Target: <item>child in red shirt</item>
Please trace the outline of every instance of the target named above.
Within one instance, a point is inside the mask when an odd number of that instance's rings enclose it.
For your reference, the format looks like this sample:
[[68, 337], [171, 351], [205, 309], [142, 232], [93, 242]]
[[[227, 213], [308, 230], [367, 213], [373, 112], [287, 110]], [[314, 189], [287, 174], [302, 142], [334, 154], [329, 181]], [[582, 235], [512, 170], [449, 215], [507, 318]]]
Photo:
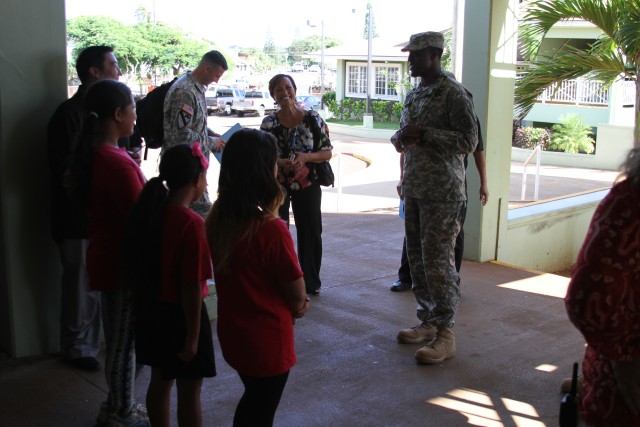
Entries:
[[131, 218], [128, 249], [139, 256], [127, 257], [129, 278], [135, 291], [136, 305], [136, 353], [138, 361], [153, 367], [146, 399], [148, 414], [152, 425], [169, 425], [170, 393], [175, 380], [177, 384], [178, 410], [178, 425], [201, 426], [200, 391], [204, 377], [212, 377], [216, 374], [210, 321], [203, 299], [207, 294], [207, 280], [212, 278], [211, 258], [204, 232], [204, 219], [189, 208], [189, 203], [200, 198], [206, 187], [206, 173], [208, 162], [201, 153], [199, 142], [192, 145], [175, 145], [163, 153], [159, 168], [159, 176], [151, 179], [145, 186]]
[[112, 80], [102, 80], [93, 84], [88, 90], [84, 101], [88, 114], [79, 137], [70, 172], [72, 195], [87, 212], [89, 235], [89, 245], [86, 256], [90, 288], [102, 292], [101, 302], [107, 353], [105, 367], [106, 380], [109, 389], [106, 402], [102, 404], [98, 418], [99, 426], [104, 424], [142, 427], [148, 425], [145, 412], [134, 402], [135, 357], [133, 323], [133, 300], [129, 289], [125, 286], [124, 273], [124, 239], [127, 222], [133, 206], [146, 180], [138, 165], [117, 142], [121, 138], [131, 135], [136, 117], [134, 101], [130, 90], [125, 84]]
[[291, 368], [296, 362], [293, 329], [294, 320], [303, 316], [308, 306], [303, 275], [298, 263], [292, 239], [286, 225], [276, 214], [284, 198], [284, 193], [276, 178], [277, 149], [275, 139], [268, 133], [253, 129], [244, 129], [235, 133], [228, 141], [222, 158], [217, 198], [206, 220], [207, 235], [212, 255], [218, 300], [218, 335], [224, 359], [238, 372], [245, 387], [245, 391], [235, 411], [233, 426], [271, 426]]

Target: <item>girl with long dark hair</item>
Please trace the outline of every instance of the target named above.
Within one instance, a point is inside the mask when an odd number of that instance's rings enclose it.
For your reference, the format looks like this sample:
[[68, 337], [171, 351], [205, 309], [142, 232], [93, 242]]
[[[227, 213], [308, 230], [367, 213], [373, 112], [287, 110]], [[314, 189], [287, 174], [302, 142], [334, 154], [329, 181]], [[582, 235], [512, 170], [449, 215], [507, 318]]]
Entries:
[[216, 375], [210, 320], [203, 299], [208, 293], [207, 280], [212, 278], [211, 258], [204, 230], [204, 219], [189, 208], [190, 203], [199, 198], [205, 190], [208, 162], [200, 150], [198, 141], [192, 147], [185, 144], [173, 146], [164, 152], [159, 167], [159, 175], [146, 184], [134, 209], [130, 225], [128, 249], [132, 256], [127, 256], [129, 277], [136, 299], [136, 354], [138, 362], [152, 366], [151, 378], [146, 399], [149, 418], [153, 426], [170, 426], [170, 393], [175, 381], [177, 386], [178, 424], [186, 426], [201, 426], [201, 410], [200, 395], [203, 378]]
[[278, 210], [284, 198], [283, 190], [276, 179], [278, 154], [275, 140], [269, 133], [253, 129], [242, 129], [229, 138], [222, 157], [217, 198], [206, 220], [207, 236], [211, 250], [218, 298], [218, 334], [224, 359], [238, 372], [245, 387], [245, 391], [236, 409], [233, 426], [271, 426], [291, 368], [296, 362], [293, 328], [294, 320], [303, 316], [308, 307], [303, 276], [287, 226], [278, 216]]

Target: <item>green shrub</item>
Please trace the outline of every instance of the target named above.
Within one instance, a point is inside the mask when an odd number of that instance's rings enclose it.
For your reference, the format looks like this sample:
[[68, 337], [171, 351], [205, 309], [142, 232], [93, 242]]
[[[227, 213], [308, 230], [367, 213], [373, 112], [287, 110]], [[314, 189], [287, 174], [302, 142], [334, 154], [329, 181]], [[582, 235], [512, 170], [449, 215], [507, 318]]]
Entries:
[[356, 99], [354, 99], [353, 102], [351, 109], [351, 114], [350, 118], [358, 120], [362, 120], [365, 112], [366, 112], [366, 100]]
[[399, 123], [401, 116], [403, 108], [403, 103], [399, 102], [394, 102], [393, 106], [392, 107], [392, 114], [391, 121], [396, 121]]
[[355, 99], [351, 98], [346, 98], [341, 101], [340, 106], [340, 110], [341, 114], [340, 115], [340, 119], [350, 119], [352, 118], [352, 114], [353, 108], [355, 101]]
[[[396, 101], [382, 100], [376, 100], [372, 102], [372, 107], [371, 107], [374, 118], [374, 121], [385, 122], [398, 122], [399, 120], [402, 109], [402, 104]], [[399, 110], [395, 110], [399, 104]]]
[[387, 109], [388, 101], [376, 100], [371, 102], [371, 111], [373, 114], [373, 121], [387, 121]]
[[[335, 92], [329, 92], [325, 94], [325, 103], [334, 117], [340, 120], [362, 120], [363, 116], [366, 111], [366, 100], [351, 98], [346, 98], [340, 101], [335, 101]], [[374, 100], [371, 107], [375, 122], [399, 122], [403, 106], [400, 102], [394, 101]]]
[[554, 151], [563, 151], [567, 153], [585, 153], [589, 154], [594, 152], [595, 140], [590, 136], [593, 135], [590, 126], [585, 123], [583, 118], [575, 114], [560, 117], [561, 123], [552, 126], [552, 134], [551, 139], [548, 145], [548, 149]]
[[534, 149], [538, 144], [542, 144], [542, 149], [544, 150], [548, 144], [551, 136], [551, 131], [546, 128], [522, 127], [518, 127], [513, 134], [512, 146], [527, 149]]
[[324, 105], [330, 105], [331, 101], [336, 102], [336, 92], [334, 91], [329, 91], [324, 93], [322, 98]]
[[326, 104], [328, 108], [328, 110], [332, 113], [334, 117], [340, 117], [340, 109], [341, 105], [335, 99], [333, 100], [329, 100]]

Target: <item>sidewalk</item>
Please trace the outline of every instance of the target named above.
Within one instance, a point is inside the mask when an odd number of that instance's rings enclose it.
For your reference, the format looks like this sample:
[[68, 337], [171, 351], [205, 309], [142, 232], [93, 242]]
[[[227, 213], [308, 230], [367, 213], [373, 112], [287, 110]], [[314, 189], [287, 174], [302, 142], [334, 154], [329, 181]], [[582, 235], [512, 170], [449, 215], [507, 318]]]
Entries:
[[[397, 209], [399, 204], [396, 188], [399, 177], [399, 155], [390, 143], [368, 141], [359, 143], [348, 142], [338, 139], [333, 141], [335, 157], [331, 161], [336, 176], [341, 178], [336, 181], [335, 188], [326, 188], [323, 194], [322, 212], [360, 212], [384, 209]], [[608, 171], [550, 166], [541, 166], [537, 201], [560, 198], [586, 192], [610, 188], [618, 175], [616, 171]], [[511, 167], [509, 199], [509, 208], [516, 208], [525, 204], [536, 202], [534, 198], [536, 165], [526, 167], [527, 175], [525, 198], [521, 201], [523, 168], [520, 162], [512, 162]], [[361, 163], [360, 167], [348, 167], [346, 173], [341, 173], [341, 163], [347, 165], [354, 162]], [[364, 162], [353, 158], [351, 154], [367, 158], [372, 163], [366, 169]], [[477, 193], [477, 189], [469, 188], [469, 196], [474, 197]], [[471, 160], [467, 170], [472, 170], [475, 166]], [[490, 197], [496, 194], [491, 192], [491, 182], [489, 182]]]
[[[375, 139], [341, 134], [335, 131], [331, 135], [334, 156], [331, 162], [336, 177], [335, 188], [323, 188], [322, 212], [360, 212], [397, 209], [399, 204], [396, 188], [399, 177], [399, 155], [387, 139]], [[618, 172], [551, 166], [541, 166], [540, 173], [538, 201], [568, 196], [574, 194], [609, 188], [616, 178]], [[527, 166], [527, 181], [525, 198], [521, 201], [523, 164], [512, 161], [510, 179], [509, 208], [515, 208], [535, 201], [534, 196], [536, 167], [532, 165]], [[242, 118], [218, 116], [209, 116], [209, 126], [221, 134], [236, 123], [246, 127], [259, 128], [262, 118], [251, 116]], [[212, 159], [208, 175], [209, 193], [213, 199], [217, 190], [217, 180], [219, 172], [219, 164]], [[143, 163], [142, 168], [148, 178], [157, 174], [157, 157], [160, 150], [149, 150], [149, 160]], [[468, 189], [471, 196], [477, 194], [477, 189]], [[475, 166], [471, 160], [467, 170], [472, 170]], [[364, 161], [358, 158], [363, 158], [371, 161], [369, 167]], [[489, 182], [489, 191], [491, 196], [491, 182]]]

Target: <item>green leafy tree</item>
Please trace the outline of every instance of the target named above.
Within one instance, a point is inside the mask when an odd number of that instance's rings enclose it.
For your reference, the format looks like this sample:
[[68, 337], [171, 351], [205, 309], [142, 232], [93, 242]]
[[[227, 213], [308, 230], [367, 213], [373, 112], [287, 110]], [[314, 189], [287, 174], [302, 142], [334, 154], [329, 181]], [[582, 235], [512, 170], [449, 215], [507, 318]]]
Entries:
[[273, 38], [270, 27], [268, 27], [265, 39], [265, 43], [263, 49], [263, 51], [265, 54], [273, 56], [276, 52], [276, 48], [274, 43]]
[[79, 52], [90, 46], [101, 45], [107, 45], [113, 47], [121, 69], [124, 74], [133, 75], [136, 68], [136, 60], [135, 56], [138, 49], [136, 42], [136, 38], [131, 28], [110, 17], [102, 16], [82, 16], [68, 20], [67, 25], [67, 36], [73, 47], [72, 55], [74, 64]]
[[140, 63], [138, 68], [139, 72], [138, 77], [150, 78], [156, 76], [179, 75], [187, 70], [195, 68], [204, 53], [211, 49], [211, 44], [202, 40], [196, 39], [191, 37], [179, 28], [160, 22], [153, 23], [148, 19], [133, 26], [139, 45], [138, 54]]
[[154, 23], [146, 19], [135, 25], [134, 29], [139, 41], [139, 53], [141, 64], [139, 68], [139, 77], [144, 77], [151, 78], [157, 75], [166, 76], [172, 72], [175, 61], [171, 51], [182, 42], [183, 38], [179, 31], [162, 23]]
[[252, 58], [254, 62], [254, 67], [256, 71], [264, 71], [272, 69], [276, 63], [276, 59], [274, 56], [266, 54], [266, 53], [259, 49], [254, 48], [251, 48], [240, 51], [248, 57]]
[[[213, 43], [194, 38], [177, 27], [170, 26], [161, 22], [152, 22], [151, 14], [141, 6], [136, 12], [136, 24], [128, 26], [110, 17], [94, 16], [83, 16], [71, 19], [67, 23], [68, 40], [73, 47], [73, 63], [80, 51], [89, 46], [98, 45], [108, 45], [113, 47], [126, 81], [159, 77], [163, 78], [170, 75], [178, 75], [196, 66], [204, 53], [212, 49]], [[233, 62], [228, 58], [231, 69]]]
[[546, 149], [553, 151], [563, 151], [567, 153], [576, 153], [583, 152], [589, 154], [593, 152], [595, 142], [591, 135], [593, 135], [591, 128], [584, 122], [583, 118], [575, 114], [564, 116], [561, 117], [561, 123], [552, 126], [552, 131], [551, 138]]
[[[521, 52], [529, 66], [516, 80], [515, 93], [515, 111], [517, 119], [522, 119], [531, 109], [539, 95], [547, 88], [564, 80], [582, 77], [603, 82], [609, 86], [617, 79], [627, 78], [636, 82], [636, 94], [640, 93], [637, 80], [638, 66], [638, 55], [640, 51], [640, 0], [539, 0], [528, 3], [526, 11], [521, 21], [519, 40]], [[572, 19], [586, 20], [602, 30], [602, 36], [584, 50], [566, 44], [550, 52], [540, 52], [542, 40], [555, 24]], [[638, 107], [636, 103], [636, 135], [638, 135]]]
[[141, 5], [139, 5], [135, 12], [136, 22], [139, 23], [151, 23], [153, 20], [153, 15], [148, 9]]
[[[302, 39], [294, 40], [291, 45], [286, 49], [291, 63], [302, 60], [302, 55], [311, 52], [321, 51], [322, 39], [320, 35], [312, 35]], [[338, 39], [325, 37], [325, 49], [340, 45], [342, 42]]]
[[452, 66], [452, 59], [451, 55], [452, 51], [452, 42], [453, 34], [452, 29], [448, 29], [443, 32], [444, 44], [444, 48], [443, 53], [441, 59], [441, 66], [443, 70], [451, 72], [453, 71]]
[[375, 20], [375, 15], [373, 15], [372, 6], [371, 2], [367, 2], [367, 12], [365, 16], [364, 30], [363, 35], [363, 39], [368, 40], [369, 28], [369, 16], [371, 13], [371, 28], [372, 38], [376, 38], [379, 36], [376, 29]]

